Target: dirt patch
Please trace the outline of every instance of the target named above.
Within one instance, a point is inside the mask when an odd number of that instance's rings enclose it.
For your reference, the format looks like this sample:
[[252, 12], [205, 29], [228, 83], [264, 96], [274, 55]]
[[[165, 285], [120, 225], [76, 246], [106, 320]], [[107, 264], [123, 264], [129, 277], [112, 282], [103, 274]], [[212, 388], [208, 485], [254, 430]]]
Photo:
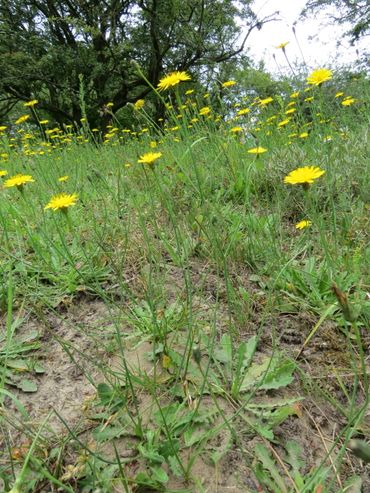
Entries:
[[[128, 325], [129, 302], [123, 307], [109, 307], [99, 300], [81, 300], [60, 315], [47, 313], [37, 319], [31, 317], [21, 331], [37, 329], [42, 333], [42, 346], [37, 355], [45, 370], [45, 374], [34, 376], [39, 390], [31, 394], [13, 391], [29, 413], [31, 426], [36, 430], [51, 410], [55, 411], [47, 424], [54, 441], [68, 434], [67, 428], [56, 413], [60, 415], [68, 426], [90, 450], [109, 461], [115, 461], [117, 453], [125, 464], [125, 470], [133, 484], [138, 474], [148, 472], [148, 464], [138, 452], [138, 446], [147, 440], [147, 436], [140, 438], [133, 432], [131, 424], [119, 406], [97, 420], [96, 415], [104, 411], [103, 406], [97, 409], [96, 385], [105, 380], [122, 388], [123, 395], [127, 385], [127, 371], [132, 375], [136, 394], [133, 400], [125, 404], [135, 416], [140, 415], [143, 428], [155, 431], [158, 427], [158, 404], [164, 409], [171, 404], [183, 405], [184, 412], [190, 412], [197, 404], [197, 394], [192, 392], [198, 383], [196, 376], [188, 381], [175, 382], [170, 367], [164, 358], [169, 357], [163, 349], [156, 354], [148, 335]], [[172, 474], [167, 466], [163, 466], [170, 477], [166, 488], [189, 488], [196, 492], [236, 493], [242, 491], [249, 493], [260, 491], [254, 472], [257, 463], [254, 454], [255, 446], [262, 443], [273, 457], [284, 457], [286, 443], [290, 440], [297, 442], [303, 452], [304, 466], [301, 473], [307, 473], [320, 463], [327, 454], [339, 430], [346, 424], [343, 416], [325, 401], [309, 394], [296, 374], [295, 380], [287, 393], [271, 390], [265, 393], [266, 399], [305, 397], [297, 407], [297, 411], [274, 428], [275, 442], [271, 443], [259, 436], [239, 416], [231, 420], [238, 437], [232, 436], [226, 425], [216, 434], [178, 451], [185, 465], [193, 459], [189, 485], [179, 480]], [[215, 325], [217, 334], [216, 343], [228, 331], [233, 320], [227, 305], [227, 294], [224, 281], [207, 265], [193, 263], [189, 274], [193, 288], [192, 309], [194, 319], [201, 333], [210, 334], [209, 326]], [[302, 354], [299, 365], [314, 380], [330, 375], [331, 368], [349, 371], [350, 367], [345, 339], [332, 322], [325, 322]], [[294, 358], [316, 322], [310, 315], [278, 315], [265, 321], [256, 356], [258, 362], [272, 352], [271, 325], [276, 332], [279, 348]], [[184, 302], [186, 293], [184, 271], [172, 265], [163, 267], [165, 274], [164, 288], [166, 307], [178, 302]], [[210, 395], [205, 393], [199, 408], [203, 412], [216, 411], [202, 424], [208, 431], [221, 425], [220, 409], [216, 409]], [[172, 350], [181, 350], [181, 333], [186, 334], [187, 329], [180, 316], [178, 326], [170, 327], [168, 342]], [[257, 310], [237, 336], [240, 342], [249, 340], [259, 326], [259, 315]], [[356, 473], [361, 474], [366, 483], [367, 477], [361, 464], [348, 454], [344, 462], [344, 478]], [[63, 467], [76, 468], [76, 476], [71, 475], [69, 480], [77, 486], [79, 466], [79, 452], [75, 450], [68, 457]], [[0, 447], [18, 447], [24, 438], [21, 429], [10, 432]], [[238, 406], [221, 396], [217, 402], [227, 419], [233, 417]], [[345, 398], [339, 384], [329, 386], [330, 378], [325, 378], [325, 389], [333, 393], [339, 402]], [[12, 402], [8, 399], [6, 413], [11, 424], [17, 416]], [[122, 355], [116, 340], [117, 331], [121, 334]], [[158, 388], [151, 388], [155, 373]], [[203, 363], [207, 359], [207, 348], [203, 348]], [[244, 280], [244, 285], [254, 291], [254, 287]], [[175, 393], [175, 384], [183, 389]], [[106, 436], [95, 432], [98, 427]], [[286, 478], [284, 470], [280, 468], [281, 476]], [[123, 491], [118, 485], [114, 491]]]

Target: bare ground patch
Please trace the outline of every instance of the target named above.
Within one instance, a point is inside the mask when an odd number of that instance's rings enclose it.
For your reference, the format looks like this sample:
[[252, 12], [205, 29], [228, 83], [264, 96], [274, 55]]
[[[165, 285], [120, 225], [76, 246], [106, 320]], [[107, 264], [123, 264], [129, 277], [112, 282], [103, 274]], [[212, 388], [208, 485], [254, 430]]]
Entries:
[[[119, 309], [108, 307], [101, 301], [81, 300], [61, 316], [45, 314], [43, 320], [31, 317], [21, 330], [42, 330], [42, 346], [36, 355], [45, 369], [45, 373], [34, 377], [38, 387], [37, 392], [26, 394], [14, 389], [14, 393], [30, 415], [30, 422], [22, 424], [10, 399], [6, 399], [2, 413], [5, 418], [1, 443], [2, 450], [19, 450], [23, 444], [30, 445], [30, 434], [26, 431], [37, 429], [50, 411], [54, 411], [48, 422], [48, 433], [54, 445], [68, 436], [67, 425], [84, 445], [85, 452], [73, 441], [60, 464], [60, 476], [77, 491], [79, 482], [86, 472], [80, 466], [81, 456], [94, 454], [110, 463], [114, 462], [117, 454], [124, 463], [129, 486], [134, 491], [152, 491], [149, 486], [136, 490], [133, 485], [140, 472], [148, 474], [148, 466], [137, 447], [148, 438], [135, 436], [131, 424], [117, 407], [101, 418], [95, 417], [103, 409], [97, 397], [96, 385], [104, 381], [127, 388], [127, 370], [137, 390], [135, 401], [126, 403], [135, 417], [140, 416], [143, 429], [156, 431], [158, 427], [158, 404], [164, 408], [173, 402], [183, 404], [186, 412], [191, 412], [199, 404], [199, 410], [205, 413], [211, 409], [214, 414], [213, 421], [201, 425], [209, 432], [206, 438], [179, 451], [179, 456], [185, 465], [193, 461], [188, 484], [175, 476], [167, 465], [163, 468], [170, 477], [166, 487], [173, 490], [186, 488], [190, 491], [228, 493], [260, 491], [254, 471], [257, 463], [254, 451], [256, 444], [263, 444], [277, 461], [279, 473], [287, 480], [283, 464], [286, 443], [291, 439], [299, 444], [304, 454], [302, 473], [307, 473], [325, 458], [329, 466], [337, 448], [329, 454], [338, 432], [345, 424], [345, 419], [328, 401], [303, 385], [297, 373], [293, 384], [283, 393], [272, 390], [257, 393], [266, 399], [304, 397], [293, 413], [274, 428], [274, 440], [271, 442], [260, 436], [246, 421], [250, 414], [240, 411], [242, 403], [230, 401], [226, 395], [217, 394], [218, 408], [207, 392], [198, 403], [193, 380], [179, 382], [173, 379], [173, 369], [163, 361], [164, 352], [157, 355], [149, 338], [132, 337], [132, 327], [126, 326]], [[340, 385], [332, 376], [332, 368], [350, 372], [346, 342], [333, 323], [327, 321], [303, 353], [298, 365], [316, 382], [325, 372], [325, 382], [318, 382], [338, 400], [345, 402]], [[217, 340], [226, 332], [231, 319], [227, 304], [227, 291], [221, 278], [206, 265], [195, 263], [189, 274], [193, 287], [193, 311], [204, 329], [216, 320]], [[312, 319], [308, 316], [278, 315], [269, 321], [276, 327], [280, 346], [294, 358], [312, 328]], [[185, 290], [184, 271], [172, 265], [167, 265], [165, 287], [168, 305], [184, 297]], [[357, 474], [362, 475], [364, 485], [368, 484], [367, 472], [362, 463], [346, 452], [343, 470], [334, 474], [338, 489], [348, 475]], [[269, 354], [272, 348], [269, 325], [266, 321], [256, 354], [257, 360]], [[240, 338], [240, 342], [248, 339], [257, 325], [253, 315]], [[114, 341], [117, 330], [122, 333], [124, 346], [121, 352]], [[123, 486], [115, 479], [111, 481], [112, 491], [124, 491]], [[105, 438], [94, 432], [97, 428], [114, 431]], [[235, 437], [223, 423], [226, 417], [233, 426]], [[180, 351], [181, 345], [171, 333], [169, 339]], [[159, 395], [151, 385], [154, 379], [158, 382], [161, 390]], [[183, 386], [183, 395], [172, 392], [175, 385]], [[12, 459], [20, 465], [24, 455]], [[348, 387], [354, 381], [348, 372]], [[3, 453], [2, 466], [9, 460]], [[220, 428], [213, 437], [212, 428]], [[215, 460], [215, 452], [219, 452], [219, 459]], [[126, 303], [121, 312], [129, 308]], [[37, 491], [51, 491], [46, 488]]]

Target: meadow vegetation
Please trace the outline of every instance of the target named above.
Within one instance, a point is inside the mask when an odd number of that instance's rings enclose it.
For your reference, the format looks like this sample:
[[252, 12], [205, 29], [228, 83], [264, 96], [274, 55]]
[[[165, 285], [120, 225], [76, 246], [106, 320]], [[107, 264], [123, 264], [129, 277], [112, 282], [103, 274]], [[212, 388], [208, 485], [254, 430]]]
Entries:
[[[218, 80], [217, 91], [208, 94], [194, 88], [189, 72], [171, 72], [151, 90], [167, 109], [164, 119], [154, 120], [144, 98], [127, 107], [131, 124], [123, 128], [109, 101], [104, 106], [111, 120], [105, 132], [90, 127], [86, 116], [74, 125], [55, 126], [38, 112], [36, 99], [26, 103], [15, 121], [0, 126], [1, 191], [0, 214], [0, 304], [2, 329], [0, 335], [0, 491], [16, 493], [43, 492], [260, 492], [287, 493], [362, 492], [368, 487], [366, 440], [368, 435], [369, 253], [369, 168], [368, 164], [369, 96], [368, 78], [360, 74], [345, 82], [330, 70], [320, 69], [291, 84], [287, 91], [262, 97], [241, 92], [235, 80]], [[81, 79], [80, 98], [83, 116], [84, 87]]]

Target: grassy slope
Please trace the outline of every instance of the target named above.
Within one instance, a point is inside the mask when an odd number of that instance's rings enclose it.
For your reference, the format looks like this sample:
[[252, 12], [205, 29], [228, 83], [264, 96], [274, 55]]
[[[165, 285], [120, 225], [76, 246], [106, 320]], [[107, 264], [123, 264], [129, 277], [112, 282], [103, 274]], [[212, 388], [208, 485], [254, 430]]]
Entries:
[[[110, 131], [103, 147], [64, 135], [50, 141], [56, 148], [42, 146], [38, 139], [21, 137], [20, 148], [9, 148], [4, 136], [4, 168], [10, 176], [20, 172], [32, 175], [35, 181], [22, 189], [3, 189], [0, 203], [3, 336], [0, 348], [0, 383], [5, 390], [3, 401], [12, 411], [15, 398], [26, 407], [23, 418], [6, 412], [1, 419], [4, 453], [0, 468], [6, 492], [17, 478], [24, 491], [50, 491], [51, 485], [69, 491], [191, 491], [258, 491], [258, 483], [268, 491], [344, 491], [347, 478], [355, 484], [366, 481], [363, 466], [345, 450], [351, 437], [367, 434], [364, 412], [367, 396], [363, 348], [369, 339], [366, 330], [369, 251], [365, 235], [368, 226], [367, 97], [362, 86], [355, 88], [361, 96], [351, 107], [342, 106], [334, 85], [312, 90], [313, 101], [301, 101], [287, 126], [278, 126], [294, 98], [277, 99], [265, 108], [249, 102], [250, 114], [224, 123], [213, 113], [201, 117], [190, 102], [179, 119], [171, 109], [166, 134], [158, 134], [142, 109], [135, 117], [147, 129], [132, 137], [119, 129]], [[79, 391], [91, 382], [88, 403], [78, 402], [81, 412], [63, 418], [65, 427], [52, 414], [48, 419], [55, 432], [41, 426], [43, 414], [37, 400], [51, 372], [50, 359], [53, 354], [55, 367], [70, 359], [79, 372]], [[292, 169], [310, 164], [326, 171], [309, 189], [282, 182]], [[44, 209], [53, 193], [78, 193], [80, 201], [65, 214]], [[355, 321], [347, 322], [332, 289], [333, 283], [347, 295]], [[148, 151], [163, 153], [153, 166], [137, 164], [138, 157]], [[61, 371], [53, 385], [67, 389], [75, 382]], [[294, 225], [305, 218], [313, 222], [309, 229], [297, 230]], [[259, 145], [268, 150], [259, 156], [246, 151]], [[234, 114], [248, 103], [242, 100], [239, 107], [217, 110]], [[308, 124], [303, 109], [309, 106], [312, 121]], [[40, 389], [29, 397], [22, 390], [36, 390], [36, 382]], [[58, 409], [58, 400], [50, 396], [50, 403]], [[62, 175], [70, 176], [66, 182], [57, 182]], [[46, 391], [58, 394], [53, 386]]]

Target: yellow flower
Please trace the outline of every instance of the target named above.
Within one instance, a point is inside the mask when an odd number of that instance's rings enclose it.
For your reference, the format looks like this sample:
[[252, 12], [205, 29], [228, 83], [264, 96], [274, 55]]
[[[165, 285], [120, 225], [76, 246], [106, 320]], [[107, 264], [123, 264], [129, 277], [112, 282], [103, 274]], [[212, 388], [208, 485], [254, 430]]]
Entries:
[[314, 70], [307, 78], [307, 80], [308, 84], [309, 84], [317, 86], [328, 80], [332, 79], [332, 71], [328, 69], [322, 68]]
[[42, 125], [45, 125], [49, 123], [49, 120], [45, 119], [43, 121], [42, 119], [39, 123]]
[[268, 104], [273, 101], [273, 98], [272, 97], [268, 97], [264, 99], [262, 99], [259, 101], [259, 105], [264, 106]]
[[108, 102], [106, 105], [107, 108], [110, 108], [114, 106], [114, 103], [112, 102]]
[[199, 110], [199, 114], [204, 116], [210, 113], [211, 111], [209, 107], [203, 107]]
[[284, 183], [295, 185], [296, 184], [302, 184], [306, 185], [311, 184], [318, 178], [326, 172], [318, 167], [312, 166], [306, 166], [304, 167], [298, 168], [290, 172], [284, 179]]
[[282, 127], [286, 125], [290, 122], [290, 119], [288, 118], [284, 120], [283, 120], [278, 123], [278, 127]]
[[138, 99], [134, 104], [134, 108], [135, 110], [139, 110], [142, 109], [145, 103], [146, 102], [142, 99]]
[[232, 127], [230, 130], [231, 134], [232, 133], [242, 132], [243, 130], [243, 128], [239, 126], [234, 126], [236, 127]]
[[7, 126], [0, 126], [0, 132], [5, 131], [7, 128]]
[[307, 138], [308, 137], [308, 133], [306, 132], [302, 132], [300, 135], [299, 133], [299, 137], [302, 138]]
[[228, 81], [227, 81], [223, 83], [222, 82], [222, 87], [226, 88], [229, 87], [230, 87], [236, 84], [236, 81], [234, 80], [230, 80]]
[[308, 97], [304, 99], [305, 102], [309, 102], [313, 100], [314, 99], [311, 95], [311, 97]]
[[47, 209], [51, 209], [54, 211], [61, 210], [62, 212], [66, 212], [67, 208], [75, 205], [78, 199], [78, 195], [74, 193], [75, 194], [67, 194], [63, 193], [61, 194], [55, 195], [44, 208], [45, 210]]
[[242, 109], [240, 109], [237, 113], [238, 116], [241, 116], [246, 114], [250, 112], [250, 109], [246, 108]]
[[303, 220], [299, 222], [295, 225], [296, 230], [297, 229], [299, 229], [301, 230], [306, 228], [312, 225], [312, 222], [309, 220]]
[[259, 146], [258, 147], [249, 149], [247, 152], [252, 154], [256, 154], [258, 155], [267, 152], [267, 149]]
[[160, 79], [159, 84], [158, 82], [157, 88], [161, 91], [166, 90], [177, 85], [181, 82], [184, 81], [191, 80], [191, 78], [186, 72], [182, 71], [175, 71]]
[[287, 110], [286, 109], [285, 114], [291, 114], [295, 112], [296, 112], [296, 108], [291, 108]]
[[138, 163], [148, 164], [151, 165], [158, 159], [162, 156], [162, 153], [160, 152], [149, 152], [140, 156], [140, 158], [138, 161]]
[[38, 101], [39, 100], [35, 99], [24, 103], [23, 106], [28, 107], [34, 107], [37, 103], [38, 105]]
[[344, 95], [344, 92], [340, 91], [335, 94], [335, 98], [336, 98], [340, 97]]
[[59, 182], [64, 182], [68, 180], [69, 179], [69, 175], [65, 175], [63, 176], [62, 176], [59, 178], [58, 179]]
[[299, 91], [293, 93], [290, 95], [290, 99], [291, 98], [293, 99], [298, 97], [300, 93]]
[[6, 176], [8, 173], [6, 170], [0, 170], [0, 177]]
[[283, 42], [274, 48], [279, 49], [280, 49], [284, 50], [287, 45], [288, 43], [289, 45], [289, 41], [285, 41], [287, 42]]
[[346, 98], [340, 103], [344, 106], [349, 106], [353, 104], [356, 100], [352, 97], [348, 97]]
[[15, 124], [20, 124], [26, 121], [30, 118], [30, 115], [24, 115], [20, 117], [16, 120]]
[[18, 174], [8, 179], [4, 182], [4, 187], [9, 188], [16, 186], [18, 188], [22, 188], [24, 184], [28, 183], [29, 182], [34, 182], [34, 180], [31, 175], [28, 175]]
[[185, 92], [185, 95], [189, 95], [193, 93], [195, 91], [192, 89], [188, 90]]

